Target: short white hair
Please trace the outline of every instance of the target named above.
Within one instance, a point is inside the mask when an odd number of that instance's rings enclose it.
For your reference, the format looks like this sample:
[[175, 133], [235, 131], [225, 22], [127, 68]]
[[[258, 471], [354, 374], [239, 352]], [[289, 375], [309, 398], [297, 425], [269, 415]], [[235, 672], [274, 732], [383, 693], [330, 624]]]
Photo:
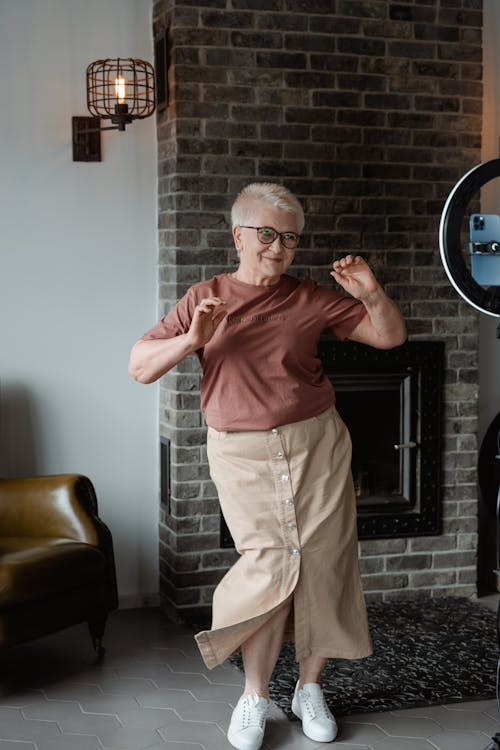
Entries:
[[266, 204], [283, 211], [294, 214], [297, 223], [298, 233], [302, 231], [305, 223], [304, 212], [300, 203], [293, 193], [283, 186], [278, 184], [266, 182], [260, 183], [251, 183], [241, 190], [237, 196], [232, 206], [231, 213], [231, 217], [232, 227], [244, 225], [249, 219], [249, 215], [252, 209], [255, 204]]

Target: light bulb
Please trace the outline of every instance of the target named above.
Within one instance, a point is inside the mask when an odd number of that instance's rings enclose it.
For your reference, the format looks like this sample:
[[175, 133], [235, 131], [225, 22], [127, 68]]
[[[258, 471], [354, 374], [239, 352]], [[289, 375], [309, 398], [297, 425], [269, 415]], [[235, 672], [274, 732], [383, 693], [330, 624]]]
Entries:
[[127, 92], [127, 82], [126, 78], [120, 76], [115, 79], [115, 91], [117, 99], [119, 104], [125, 103]]

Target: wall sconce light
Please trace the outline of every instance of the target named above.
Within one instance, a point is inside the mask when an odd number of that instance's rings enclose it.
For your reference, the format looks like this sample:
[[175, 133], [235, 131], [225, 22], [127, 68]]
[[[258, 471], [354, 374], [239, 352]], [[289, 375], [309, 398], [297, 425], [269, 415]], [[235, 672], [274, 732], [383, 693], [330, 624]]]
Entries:
[[[155, 75], [153, 66], [146, 61], [129, 58], [96, 60], [89, 65], [86, 72], [87, 90], [87, 106], [92, 117], [72, 117], [73, 149], [73, 161], [101, 161], [101, 145], [100, 132], [106, 130], [125, 130], [127, 125], [137, 119], [143, 119], [152, 115], [155, 110]], [[101, 128], [99, 119], [109, 119], [114, 125]]]

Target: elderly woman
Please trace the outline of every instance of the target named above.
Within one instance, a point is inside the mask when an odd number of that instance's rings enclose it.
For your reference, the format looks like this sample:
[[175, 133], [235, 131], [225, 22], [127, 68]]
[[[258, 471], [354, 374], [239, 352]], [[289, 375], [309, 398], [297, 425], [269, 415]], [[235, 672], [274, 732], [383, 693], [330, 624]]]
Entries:
[[309, 279], [302, 282], [288, 275], [305, 221], [300, 202], [282, 185], [254, 182], [241, 191], [232, 206], [233, 237], [240, 261], [237, 270], [194, 285], [163, 319], [133, 346], [129, 370], [135, 380], [151, 384], [193, 352], [202, 364], [201, 406], [208, 427], [207, 444], [210, 472], [218, 491], [222, 511], [240, 556], [214, 592], [212, 628], [195, 636], [205, 663], [211, 669], [240, 649], [245, 672], [244, 692], [234, 710], [228, 732], [229, 742], [241, 750], [257, 750], [262, 744], [269, 701], [268, 684], [284, 638], [293, 637], [300, 670], [292, 705], [306, 736], [320, 743], [334, 740], [338, 729], [323, 697], [319, 679], [327, 657], [358, 659], [372, 653], [358, 566], [355, 499], [350, 469], [351, 448], [349, 435], [334, 406], [335, 394], [317, 356], [318, 338], [326, 330], [340, 339], [349, 339], [383, 349], [401, 345], [406, 339], [405, 325], [397, 306], [388, 298], [363, 259], [350, 255], [333, 263], [332, 277], [350, 296], [340, 294]]

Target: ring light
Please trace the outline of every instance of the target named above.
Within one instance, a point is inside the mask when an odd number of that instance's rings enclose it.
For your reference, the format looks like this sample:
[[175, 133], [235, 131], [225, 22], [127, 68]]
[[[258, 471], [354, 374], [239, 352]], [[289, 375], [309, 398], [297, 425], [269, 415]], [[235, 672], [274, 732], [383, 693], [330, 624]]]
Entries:
[[480, 311], [492, 316], [500, 317], [500, 286], [483, 287], [473, 279], [463, 257], [461, 242], [461, 234], [462, 224], [468, 204], [473, 196], [487, 183], [495, 178], [500, 177], [500, 159], [495, 159], [475, 166], [460, 179], [450, 193], [444, 207], [441, 218], [439, 232], [440, 253], [443, 265], [451, 283], [460, 295], [471, 305]]

